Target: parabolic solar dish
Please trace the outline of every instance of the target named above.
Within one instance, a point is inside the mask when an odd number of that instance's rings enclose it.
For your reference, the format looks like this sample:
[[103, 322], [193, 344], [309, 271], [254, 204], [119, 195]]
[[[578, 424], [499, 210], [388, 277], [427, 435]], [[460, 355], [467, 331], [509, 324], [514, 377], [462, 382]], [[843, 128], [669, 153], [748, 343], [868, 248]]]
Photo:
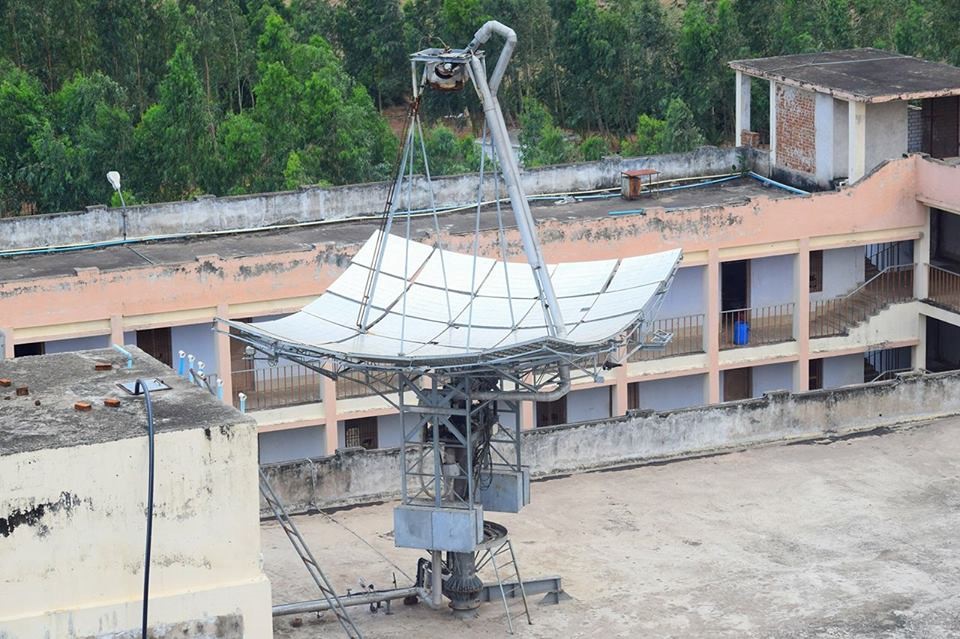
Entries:
[[635, 257], [548, 265], [566, 329], [564, 338], [551, 335], [529, 263], [511, 263], [453, 252], [388, 234], [375, 289], [371, 292], [366, 332], [358, 327], [365, 291], [372, 271], [381, 234], [379, 230], [363, 245], [343, 274], [316, 300], [299, 312], [281, 319], [256, 323], [226, 322], [242, 340], [268, 351], [369, 366], [457, 367], [535, 358], [547, 353], [572, 356], [604, 350], [640, 328], [639, 334], [648, 333], [655, 312], [673, 277], [681, 257], [680, 249]]

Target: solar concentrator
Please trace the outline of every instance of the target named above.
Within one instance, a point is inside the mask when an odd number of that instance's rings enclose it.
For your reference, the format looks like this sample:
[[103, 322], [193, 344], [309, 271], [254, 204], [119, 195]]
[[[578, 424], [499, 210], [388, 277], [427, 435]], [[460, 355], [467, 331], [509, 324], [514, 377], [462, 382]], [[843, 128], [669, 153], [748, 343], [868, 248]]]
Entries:
[[[399, 409], [401, 418], [401, 504], [393, 511], [396, 546], [428, 550], [432, 558], [418, 568], [417, 592], [437, 606], [445, 595], [454, 611], [468, 615], [479, 606], [483, 584], [477, 573], [511, 547], [505, 527], [484, 520], [484, 512], [517, 512], [529, 502], [530, 471], [522, 463], [521, 401], [549, 402], [563, 398], [578, 375], [600, 382], [602, 371], [621, 364], [631, 349], [642, 347], [682, 257], [679, 249], [644, 256], [554, 264], [545, 263], [496, 95], [516, 42], [515, 32], [494, 20], [483, 25], [466, 49], [426, 49], [411, 56], [414, 92], [400, 163], [381, 226], [356, 253], [348, 267], [325, 292], [299, 312], [281, 319], [254, 323], [226, 321], [232, 335], [272, 361], [291, 360], [327, 376], [364, 384]], [[485, 171], [481, 163], [473, 254], [445, 250], [435, 209], [433, 245], [411, 240], [410, 205], [416, 151], [419, 145], [428, 190], [431, 184], [419, 109], [424, 90], [462, 90], [469, 82], [476, 90], [485, 115], [485, 133], [492, 141], [500, 258], [479, 255], [480, 213]], [[499, 191], [502, 178], [526, 263], [509, 261]], [[495, 68], [488, 79], [482, 46], [496, 32], [506, 40]], [[406, 193], [407, 215], [396, 216]], [[405, 225], [404, 238], [390, 232]], [[529, 621], [522, 581], [519, 586]]]
[[[547, 265], [564, 322], [565, 337], [551, 336], [529, 266], [462, 254], [404, 239], [375, 232], [358, 252], [344, 273], [317, 299], [301, 311], [281, 319], [256, 323], [227, 322], [241, 338], [261, 350], [296, 359], [333, 360], [343, 368], [403, 368], [423, 370], [453, 370], [576, 358], [589, 353], [614, 353], [632, 334], [645, 333], [681, 259], [679, 249], [638, 257]], [[368, 325], [361, 329], [356, 320], [361, 314], [363, 284], [371, 277], [370, 259], [379, 244], [384, 246], [381, 272], [369, 301]], [[406, 268], [408, 278], [397, 277]]]

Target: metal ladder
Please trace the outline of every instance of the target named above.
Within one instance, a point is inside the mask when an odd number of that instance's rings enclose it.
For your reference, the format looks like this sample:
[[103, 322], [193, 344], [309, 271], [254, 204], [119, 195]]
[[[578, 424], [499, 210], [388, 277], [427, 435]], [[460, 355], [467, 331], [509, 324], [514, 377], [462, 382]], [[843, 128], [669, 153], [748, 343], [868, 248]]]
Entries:
[[302, 536], [285, 510], [279, 499], [273, 491], [261, 468], [259, 474], [259, 485], [260, 491], [270, 507], [276, 519], [279, 523], [328, 604], [346, 633], [352, 639], [362, 639], [362, 635], [350, 617], [334, 591], [331, 584], [322, 571]]
[[503, 602], [510, 634], [515, 634], [513, 619], [508, 599], [516, 599], [518, 592], [523, 606], [523, 613], [526, 617], [528, 624], [532, 625], [532, 621], [524, 587], [510, 539], [506, 536], [497, 548], [488, 547], [477, 563], [476, 567], [477, 573], [488, 564], [492, 565]]

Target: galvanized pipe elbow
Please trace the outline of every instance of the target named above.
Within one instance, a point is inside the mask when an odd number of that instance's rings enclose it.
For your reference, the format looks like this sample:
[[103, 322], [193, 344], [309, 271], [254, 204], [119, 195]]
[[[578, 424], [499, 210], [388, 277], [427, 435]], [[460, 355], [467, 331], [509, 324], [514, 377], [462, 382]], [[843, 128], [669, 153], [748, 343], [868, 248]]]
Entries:
[[501, 35], [505, 41], [503, 49], [488, 83], [492, 95], [496, 94], [517, 43], [517, 36], [514, 30], [498, 21], [492, 20], [482, 25], [475, 34], [467, 49], [474, 53], [482, 45], [487, 42], [493, 33]]

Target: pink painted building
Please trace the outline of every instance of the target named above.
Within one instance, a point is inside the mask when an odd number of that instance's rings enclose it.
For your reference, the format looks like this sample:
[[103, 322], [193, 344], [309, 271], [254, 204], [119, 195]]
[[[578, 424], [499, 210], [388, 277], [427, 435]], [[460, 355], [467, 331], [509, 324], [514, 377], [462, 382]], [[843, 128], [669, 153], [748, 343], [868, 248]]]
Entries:
[[[527, 171], [525, 188], [532, 197], [545, 258], [552, 262], [625, 257], [679, 247], [685, 252], [682, 267], [657, 319], [657, 327], [674, 335], [665, 350], [638, 351], [625, 365], [607, 372], [602, 382], [580, 383], [561, 401], [524, 407], [523, 426], [532, 428], [620, 415], [631, 409], [667, 410], [754, 397], [776, 390], [797, 392], [874, 381], [907, 369], [960, 369], [960, 164], [902, 152], [908, 149], [907, 130], [903, 130], [902, 151], [864, 161], [863, 175], [836, 188], [805, 195], [739, 171], [750, 168], [761, 176], [803, 174], [793, 183], [816, 184], [823, 136], [815, 110], [826, 84], [803, 88], [782, 78], [770, 82], [791, 88], [793, 109], [813, 104], [810, 130], [773, 119], [773, 130], [791, 130], [771, 141], [773, 152], [751, 148], [707, 149], [684, 155], [620, 159]], [[387, 447], [399, 444], [399, 418], [387, 404], [364, 389], [334, 382], [288, 362], [273, 367], [245, 359], [243, 349], [213, 327], [214, 318], [257, 319], [293, 313], [324, 291], [378, 224], [373, 214], [386, 194], [386, 185], [368, 185], [137, 207], [126, 215], [100, 208], [77, 213], [0, 220], [0, 249], [18, 254], [0, 259], [0, 333], [5, 357], [133, 343], [177, 369], [181, 350], [204, 362], [206, 372], [223, 380], [224, 401], [236, 404], [243, 392], [247, 411], [259, 422], [261, 462], [331, 454], [342, 446]], [[453, 209], [440, 215], [441, 241], [451, 249], [471, 252], [474, 216], [463, 209], [475, 196], [475, 179], [456, 177], [439, 180], [439, 204]], [[620, 171], [640, 168], [659, 169], [662, 190], [628, 202], [618, 197]], [[496, 258], [499, 240], [494, 229], [481, 235], [481, 250]], [[415, 222], [418, 238], [433, 233], [431, 220]], [[938, 149], [949, 128], [938, 114]], [[744, 65], [737, 82], [742, 104], [747, 69]], [[511, 236], [507, 245], [519, 260], [519, 239]], [[865, 109], [867, 144], [873, 110]]]

